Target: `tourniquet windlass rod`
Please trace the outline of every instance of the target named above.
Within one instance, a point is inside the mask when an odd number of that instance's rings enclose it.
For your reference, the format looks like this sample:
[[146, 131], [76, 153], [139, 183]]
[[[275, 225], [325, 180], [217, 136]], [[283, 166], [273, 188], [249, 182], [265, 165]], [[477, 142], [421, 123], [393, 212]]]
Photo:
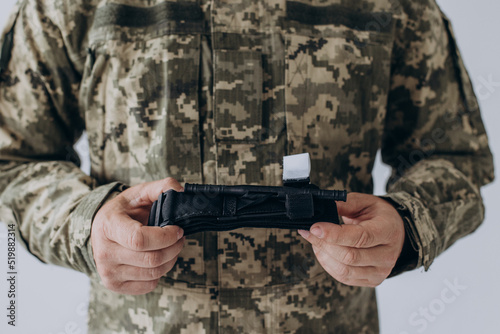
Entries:
[[314, 197], [322, 198], [337, 201], [346, 201], [347, 195], [347, 191], [343, 190], [326, 190], [310, 188], [280, 187], [282, 186], [256, 186], [250, 185], [240, 186], [210, 185], [192, 184], [186, 183], [184, 187], [184, 193], [199, 193], [216, 195], [217, 194], [225, 195], [242, 196], [246, 194], [252, 193], [267, 194], [272, 195], [278, 198], [284, 198], [288, 195], [301, 195], [310, 194]]

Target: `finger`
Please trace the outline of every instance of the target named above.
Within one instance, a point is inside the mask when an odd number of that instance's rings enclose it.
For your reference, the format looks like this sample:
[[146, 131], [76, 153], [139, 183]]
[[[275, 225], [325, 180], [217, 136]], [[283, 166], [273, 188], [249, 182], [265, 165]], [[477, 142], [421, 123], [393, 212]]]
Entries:
[[173, 226], [160, 227], [154, 226], [145, 226], [123, 214], [117, 214], [115, 220], [112, 222], [106, 222], [103, 227], [104, 234], [108, 239], [117, 243], [124, 247], [133, 251], [145, 251], [162, 249], [173, 245], [182, 237], [184, 232], [180, 227], [172, 225]]
[[350, 266], [362, 267], [367, 266], [372, 266], [392, 268], [397, 260], [397, 256], [395, 256], [395, 252], [389, 247], [384, 245], [382, 246], [377, 246], [370, 248], [357, 248], [334, 245], [327, 245], [325, 248], [324, 243], [315, 247], [340, 263]]
[[321, 250], [313, 247], [316, 257], [324, 269], [334, 278], [340, 282], [348, 285], [357, 286], [375, 287], [384, 281], [390, 273], [390, 269], [381, 267], [371, 266], [358, 267], [346, 265], [337, 261]]
[[[340, 225], [329, 223], [317, 223], [312, 225], [310, 231], [299, 231], [300, 234], [313, 245], [318, 246], [322, 245], [323, 243], [358, 248], [369, 248], [385, 244], [385, 239], [380, 237], [378, 232], [374, 228], [375, 224], [365, 224], [361, 225], [355, 224], [346, 224]], [[325, 247], [326, 245], [320, 246]]]
[[130, 206], [134, 207], [138, 207], [151, 206], [154, 201], [158, 199], [158, 197], [161, 193], [171, 189], [182, 192], [183, 188], [178, 181], [173, 178], [168, 177], [164, 179], [147, 183], [143, 183], [128, 189], [123, 192], [122, 195], [123, 200], [129, 203]]
[[95, 259], [100, 263], [113, 266], [120, 265], [126, 265], [143, 268], [154, 268], [162, 265], [170, 261], [177, 256], [183, 248], [185, 239], [182, 238], [173, 245], [169, 247], [157, 250], [140, 252], [134, 251], [115, 243], [111, 243], [105, 248], [101, 248], [101, 250], [97, 250], [94, 254]]

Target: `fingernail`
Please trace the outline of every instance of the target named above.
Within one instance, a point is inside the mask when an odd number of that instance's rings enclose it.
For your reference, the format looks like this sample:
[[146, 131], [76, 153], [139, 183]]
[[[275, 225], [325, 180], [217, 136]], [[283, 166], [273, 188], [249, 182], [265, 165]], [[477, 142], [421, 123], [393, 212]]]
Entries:
[[307, 239], [309, 236], [310, 232], [306, 230], [298, 230], [298, 232], [303, 238]]
[[184, 233], [183, 229], [181, 228], [179, 228], [177, 235], [177, 240], [181, 239], [183, 237]]
[[310, 233], [319, 238], [322, 238], [323, 236], [323, 232], [321, 228], [317, 226], [314, 227], [310, 229]]

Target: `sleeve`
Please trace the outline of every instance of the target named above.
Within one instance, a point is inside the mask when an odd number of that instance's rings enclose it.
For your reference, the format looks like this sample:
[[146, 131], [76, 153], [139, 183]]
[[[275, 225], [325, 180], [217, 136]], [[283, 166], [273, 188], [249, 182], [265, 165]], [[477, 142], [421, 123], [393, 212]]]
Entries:
[[75, 22], [83, 25], [84, 14], [64, 22], [61, 18], [72, 8], [62, 8], [61, 2], [48, 2], [32, 0], [20, 1], [3, 34], [0, 70], [0, 220], [7, 224], [15, 225], [18, 239], [28, 250], [42, 261], [71, 268], [92, 275], [96, 271], [89, 240], [92, 220], [97, 210], [106, 199], [120, 191], [122, 185], [115, 183], [101, 185], [80, 170], [78, 157], [73, 149], [73, 145], [80, 136], [85, 126], [83, 117], [78, 110], [78, 91], [83, 57], [78, 50], [70, 45], [70, 41], [81, 41], [83, 36]]
[[493, 161], [477, 101], [469, 78], [457, 49], [449, 21], [433, 1], [424, 1], [401, 1], [403, 16], [396, 23], [396, 36], [393, 50], [390, 87], [385, 128], [382, 144], [382, 160], [392, 167], [392, 174], [388, 182], [386, 198], [395, 204], [403, 218], [409, 242], [418, 255], [416, 261], [398, 261], [396, 273], [423, 265], [426, 271], [435, 258], [460, 238], [474, 231], [484, 219], [484, 208], [479, 188], [494, 179]]

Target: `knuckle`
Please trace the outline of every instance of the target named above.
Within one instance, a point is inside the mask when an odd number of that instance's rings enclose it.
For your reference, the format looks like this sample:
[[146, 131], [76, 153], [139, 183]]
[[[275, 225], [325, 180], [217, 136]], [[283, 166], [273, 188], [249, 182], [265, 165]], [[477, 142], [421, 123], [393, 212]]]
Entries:
[[105, 267], [100, 270], [100, 272], [101, 278], [106, 279], [108, 281], [114, 281], [114, 278], [113, 271], [107, 267]]
[[145, 238], [142, 230], [138, 225], [132, 232], [129, 237], [129, 245], [132, 250], [134, 250], [139, 251], [144, 249], [145, 245]]
[[392, 267], [385, 267], [380, 270], [380, 276], [381, 282], [380, 280], [379, 284], [389, 276], [392, 271]]
[[358, 238], [355, 243], [355, 247], [357, 248], [361, 248], [367, 245], [371, 244], [372, 240], [372, 235], [367, 231], [363, 229], [360, 234]]
[[385, 257], [384, 258], [384, 262], [383, 262], [385, 266], [389, 267], [393, 267], [397, 261], [399, 256], [393, 255], [392, 254]]
[[350, 277], [350, 270], [348, 267], [348, 266], [343, 265], [339, 265], [336, 269], [336, 279], [341, 282], [343, 283], [347, 283], [349, 281]]
[[157, 251], [153, 251], [155, 252], [146, 252], [144, 255], [144, 263], [150, 268], [155, 268], [161, 265], [162, 264], [162, 260], [161, 253]]
[[114, 220], [110, 217], [109, 217], [97, 226], [95, 232], [106, 240], [112, 240], [113, 236], [112, 230], [113, 230], [112, 226], [109, 222], [113, 221]]
[[165, 271], [163, 267], [157, 267], [149, 270], [149, 275], [151, 280], [155, 280], [160, 278], [161, 277], [165, 274]]
[[110, 254], [104, 249], [94, 249], [94, 259], [99, 263], [104, 263], [108, 262], [110, 258]]
[[342, 263], [346, 264], [347, 265], [354, 265], [358, 263], [359, 256], [358, 252], [355, 251], [351, 249], [349, 249], [345, 251], [342, 257]]
[[162, 234], [161, 236], [163, 245], [169, 247], [174, 246], [177, 240], [177, 232], [178, 228], [174, 227], [167, 226], [161, 230]]

